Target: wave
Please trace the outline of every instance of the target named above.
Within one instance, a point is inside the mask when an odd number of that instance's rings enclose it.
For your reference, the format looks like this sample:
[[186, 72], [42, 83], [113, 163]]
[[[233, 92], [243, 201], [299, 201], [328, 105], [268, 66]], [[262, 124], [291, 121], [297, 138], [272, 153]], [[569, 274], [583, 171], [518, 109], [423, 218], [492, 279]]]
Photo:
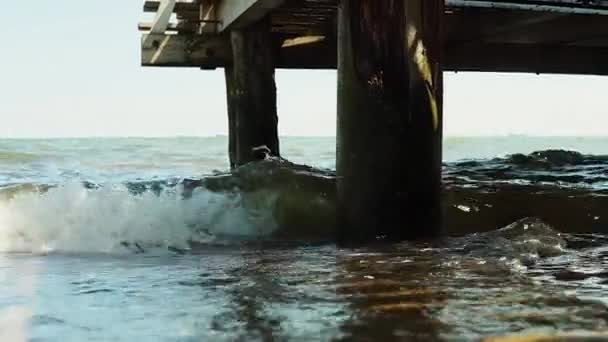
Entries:
[[[199, 179], [176, 179], [130, 182], [122, 184], [98, 184], [90, 182], [55, 184], [21, 184], [0, 188], [0, 252], [107, 252], [163, 250], [188, 250], [198, 245], [236, 240], [265, 239], [331, 241], [336, 230], [336, 175], [334, 171], [317, 169], [280, 160], [271, 159], [246, 165], [232, 172], [220, 173]], [[446, 230], [450, 235], [459, 236], [496, 230], [526, 217], [536, 217], [561, 232], [578, 233], [608, 232], [608, 217], [603, 217], [608, 204], [608, 197], [600, 190], [564, 186], [564, 183], [530, 182], [531, 173], [513, 167], [513, 156], [501, 160], [460, 162], [446, 165], [443, 201]], [[529, 158], [569, 160], [583, 163], [590, 158], [566, 152], [533, 153]], [[515, 175], [502, 182], [499, 170]], [[527, 183], [513, 181], [527, 179]]]
[[489, 160], [470, 160], [444, 164], [444, 180], [447, 185], [464, 185], [479, 188], [503, 184], [540, 185], [557, 186], [561, 188], [580, 189], [588, 189], [599, 193], [604, 192], [608, 193], [608, 156], [600, 155], [585, 155], [575, 151], [559, 150], [544, 150], [534, 152], [527, 155], [521, 154], [508, 155], [504, 158], [496, 158]]
[[205, 243], [216, 241], [224, 236], [242, 238], [266, 236], [276, 230], [276, 224], [270, 213], [276, 198], [271, 194], [262, 192], [250, 193], [217, 193], [200, 189], [194, 190], [188, 200], [184, 200], [178, 191], [165, 191], [159, 194], [148, 192], [135, 195], [124, 186], [106, 186], [95, 189], [85, 188], [79, 182], [50, 188], [42, 192], [36, 190], [19, 193], [7, 200], [0, 201], [0, 251], [42, 253], [61, 252], [114, 253], [119, 252], [175, 249], [186, 250], [194, 243]]
[[163, 250], [187, 250], [201, 244], [258, 239], [325, 239], [333, 235], [335, 227], [335, 178], [331, 171], [323, 171], [276, 160], [243, 166], [232, 173], [221, 173], [201, 179], [175, 179], [129, 182], [122, 184], [100, 184], [89, 182], [77, 182], [57, 185], [25, 183], [0, 188], [0, 252], [107, 252]]
[[467, 255], [471, 256], [503, 258], [511, 258], [524, 265], [529, 265], [533, 264], [540, 258], [553, 257], [558, 256], [564, 253], [568, 243], [564, 235], [548, 224], [535, 216], [521, 219], [502, 228], [488, 232], [482, 233], [475, 233], [460, 239], [455, 239], [453, 243], [455, 242], [462, 246]]

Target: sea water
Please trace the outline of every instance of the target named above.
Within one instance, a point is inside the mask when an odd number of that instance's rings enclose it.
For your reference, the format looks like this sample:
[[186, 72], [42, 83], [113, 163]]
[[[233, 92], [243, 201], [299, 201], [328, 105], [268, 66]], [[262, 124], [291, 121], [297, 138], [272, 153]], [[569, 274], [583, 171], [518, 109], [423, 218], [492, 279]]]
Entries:
[[608, 216], [608, 138], [507, 136], [503, 137], [446, 137], [444, 148], [444, 202], [447, 236], [438, 240], [390, 244], [379, 241], [364, 247], [340, 247], [333, 242], [335, 203], [335, 138], [282, 138], [283, 157], [298, 165], [274, 160], [255, 164], [228, 174], [226, 137], [15, 140], [0, 140], [0, 341], [275, 341], [352, 340], [362, 341], [473, 340], [506, 335], [558, 335], [601, 338], [608, 328]]

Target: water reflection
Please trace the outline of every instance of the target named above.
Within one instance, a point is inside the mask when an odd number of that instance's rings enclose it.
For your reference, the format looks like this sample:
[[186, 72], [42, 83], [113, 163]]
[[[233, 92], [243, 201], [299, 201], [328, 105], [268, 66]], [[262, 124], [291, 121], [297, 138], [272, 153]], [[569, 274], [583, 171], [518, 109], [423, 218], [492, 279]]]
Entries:
[[[436, 340], [447, 327], [435, 317], [435, 313], [441, 310], [448, 296], [442, 285], [442, 277], [449, 276], [442, 269], [439, 255], [423, 252], [414, 259], [412, 254], [407, 251], [413, 247], [405, 245], [401, 246], [386, 246], [354, 252], [345, 251], [337, 256], [339, 266], [343, 271], [335, 280], [339, 296], [348, 303], [349, 319], [340, 327], [344, 334], [342, 340], [381, 341], [404, 340]], [[426, 249], [418, 247], [418, 251]]]
[[235, 283], [228, 285], [227, 293], [230, 303], [226, 311], [214, 317], [211, 328], [237, 339], [267, 341], [293, 339], [325, 339], [338, 333], [338, 323], [344, 319], [343, 306], [337, 298], [331, 279], [336, 274], [335, 263], [335, 249], [331, 248], [284, 247], [270, 248], [266, 246], [254, 247], [250, 246], [241, 253], [241, 263], [235, 265], [227, 272], [232, 279], [238, 279]]
[[14, 268], [12, 259], [0, 254], [0, 275], [0, 283], [4, 285], [2, 290], [11, 293], [4, 298], [11, 298], [0, 301], [0, 341], [24, 342], [29, 341], [29, 333], [31, 321], [34, 314], [32, 308], [33, 303], [39, 276], [44, 266], [44, 260], [34, 260], [25, 258], [18, 260], [19, 268]]
[[[573, 293], [562, 283], [556, 269], [563, 271], [565, 267], [558, 262], [565, 255], [578, 255], [579, 251], [566, 251], [561, 255], [548, 253], [547, 248], [559, 241], [544, 229], [531, 227], [538, 221], [521, 221], [522, 227], [516, 226], [504, 231], [431, 243], [412, 243], [396, 245], [385, 245], [354, 249], [341, 249], [333, 247], [283, 248], [247, 248], [241, 253], [242, 262], [227, 271], [233, 281], [227, 285], [228, 309], [213, 318], [212, 329], [226, 337], [248, 340], [354, 340], [358, 341], [473, 340], [506, 333], [535, 334], [555, 334], [573, 331], [585, 331], [587, 335], [606, 329], [608, 321], [607, 307], [601, 300], [601, 294], [608, 294], [608, 288], [587, 287], [588, 298], [582, 298], [583, 290]], [[545, 247], [538, 246], [535, 233], [546, 234]], [[521, 235], [516, 230], [526, 231], [528, 235]], [[590, 268], [599, 266], [587, 263]]]
[[528, 219], [517, 222], [502, 230], [437, 241], [370, 246], [363, 248], [340, 248], [332, 245], [310, 246], [268, 242], [207, 246], [188, 254], [160, 257], [150, 255], [98, 256], [89, 258], [62, 256], [0, 257], [0, 278], [3, 288], [0, 298], [0, 335], [3, 341], [25, 341], [31, 338], [48, 338], [49, 331], [57, 332], [56, 336], [75, 336], [78, 340], [116, 338], [128, 341], [145, 337], [150, 340], [277, 341], [289, 340], [392, 341], [476, 340], [504, 334], [545, 335], [572, 333], [588, 336], [608, 329], [606, 236], [597, 235], [562, 235], [539, 220]]

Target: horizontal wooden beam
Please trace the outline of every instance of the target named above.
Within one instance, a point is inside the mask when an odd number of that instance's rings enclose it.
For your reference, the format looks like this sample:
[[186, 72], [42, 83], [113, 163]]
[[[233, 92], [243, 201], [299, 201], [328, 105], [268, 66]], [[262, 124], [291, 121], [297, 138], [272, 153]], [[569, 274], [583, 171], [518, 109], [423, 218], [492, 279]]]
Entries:
[[476, 46], [468, 46], [464, 48], [456, 46], [447, 46], [446, 51], [446, 60], [444, 66], [446, 70], [460, 71], [518, 72], [529, 73], [575, 74], [594, 75], [608, 75], [608, 47], [548, 46], [526, 44], [481, 44]]
[[[144, 34], [142, 40], [142, 49], [141, 62], [142, 66], [177, 67], [191, 67], [210, 68], [223, 67], [230, 59], [231, 51], [229, 39], [226, 36], [213, 34], [209, 35], [174, 35], [166, 34], [162, 35]], [[145, 42], [150, 42], [150, 47], [146, 47]]]
[[[139, 23], [138, 26], [138, 30], [147, 32], [151, 31], [152, 27], [153, 27], [153, 23], [147, 22], [143, 22], [145, 23]], [[179, 25], [175, 23], [169, 23], [164, 31], [175, 32], [179, 31]]]
[[[216, 32], [220, 33], [229, 29], [245, 27], [260, 20], [270, 12], [275, 9], [281, 6], [285, 0], [216, 0], [203, 2], [205, 8], [201, 9], [200, 5], [196, 2], [188, 2], [180, 1], [175, 4], [174, 10], [178, 15], [181, 13], [195, 13], [203, 10], [212, 9], [212, 12], [205, 16], [208, 21], [201, 23], [201, 32]], [[144, 8], [144, 12], [155, 12], [162, 8], [159, 0], [155, 1], [145, 1]]]
[[[481, 43], [476, 45], [446, 47], [444, 70], [449, 71], [474, 71], [573, 74], [608, 75], [608, 48], [600, 47], [556, 46], [542, 46], [522, 44], [499, 44]], [[222, 67], [231, 63], [230, 45], [227, 37], [214, 35], [197, 36], [160, 35], [155, 37], [157, 49], [144, 49], [142, 55], [142, 66], [157, 66], [209, 68]], [[336, 69], [336, 46], [334, 40], [314, 40], [309, 44], [297, 44], [282, 48], [277, 61], [277, 68], [290, 69]]]
[[[179, 13], [179, 12], [198, 11], [199, 5], [195, 2], [177, 1], [174, 8], [174, 12]], [[157, 12], [160, 7], [160, 0], [153, 1], [144, 1], [143, 12]]]
[[[227, 35], [154, 35], [148, 38], [145, 34], [143, 40], [148, 39], [153, 40], [153, 48], [142, 49], [141, 64], [147, 67], [193, 67], [207, 69], [222, 67], [232, 64], [232, 57], [229, 38]], [[312, 43], [300, 44], [288, 44], [281, 50], [277, 60], [277, 68], [286, 69], [336, 69], [336, 63], [335, 56], [336, 52], [335, 41], [330, 40], [312, 39]]]
[[[491, 8], [514, 9], [527, 9], [535, 11], [544, 11], [556, 8], [567, 13], [576, 13], [577, 10], [594, 13], [593, 11], [598, 11], [602, 12], [608, 9], [608, 0], [600, 0], [590, 1], [586, 4], [580, 0], [509, 0], [505, 1], [471, 0], [446, 0], [446, 6], [453, 8]], [[197, 2], [187, 1], [178, 1], [175, 10], [176, 13], [192, 11], [198, 11], [199, 6]], [[160, 0], [149, 0], [144, 2], [144, 12], [155, 12], [159, 9]], [[336, 2], [325, 6], [316, 4], [315, 8], [325, 8], [332, 9], [336, 7], [338, 0], [334, 1]], [[223, 0], [232, 3], [238, 0]]]
[[446, 0], [446, 6], [456, 8], [486, 8], [493, 9], [516, 10], [539, 12], [547, 12], [571, 14], [581, 14], [604, 15], [608, 15], [608, 1], [604, 0], [586, 1], [582, 0], [493, 0]]
[[291, 44], [287, 40], [280, 52], [277, 62], [277, 68], [288, 69], [336, 69], [337, 63], [337, 40], [328, 38], [321, 40], [311, 40], [311, 43], [305, 44]]
[[[283, 4], [284, 0], [241, 0], [237, 1], [231, 0], [218, 0], [215, 5], [216, 6], [215, 19], [218, 23], [216, 26], [218, 32], [222, 32], [234, 28], [241, 28], [252, 24], [260, 20], [273, 10]], [[211, 25], [202, 23], [203, 30], [205, 25]]]

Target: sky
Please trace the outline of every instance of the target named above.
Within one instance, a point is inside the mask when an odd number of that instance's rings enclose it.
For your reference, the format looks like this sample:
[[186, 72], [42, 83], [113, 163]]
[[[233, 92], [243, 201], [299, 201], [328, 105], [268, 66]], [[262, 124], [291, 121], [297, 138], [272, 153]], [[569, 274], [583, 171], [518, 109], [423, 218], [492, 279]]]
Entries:
[[[225, 86], [223, 70], [203, 71], [197, 69], [153, 68], [140, 68], [140, 34], [137, 30], [137, 23], [146, 17], [142, 13], [143, 0], [115, 0], [95, 1], [69, 0], [47, 1], [7, 1], [0, 13], [4, 36], [0, 52], [0, 138], [110, 136], [204, 136], [227, 133]], [[469, 136], [519, 134], [536, 135], [608, 135], [608, 107], [606, 103], [608, 77], [477, 73], [446, 73], [444, 122], [445, 136]], [[277, 70], [277, 78], [280, 134], [300, 136], [334, 136], [336, 129], [336, 71], [293, 71]]]

